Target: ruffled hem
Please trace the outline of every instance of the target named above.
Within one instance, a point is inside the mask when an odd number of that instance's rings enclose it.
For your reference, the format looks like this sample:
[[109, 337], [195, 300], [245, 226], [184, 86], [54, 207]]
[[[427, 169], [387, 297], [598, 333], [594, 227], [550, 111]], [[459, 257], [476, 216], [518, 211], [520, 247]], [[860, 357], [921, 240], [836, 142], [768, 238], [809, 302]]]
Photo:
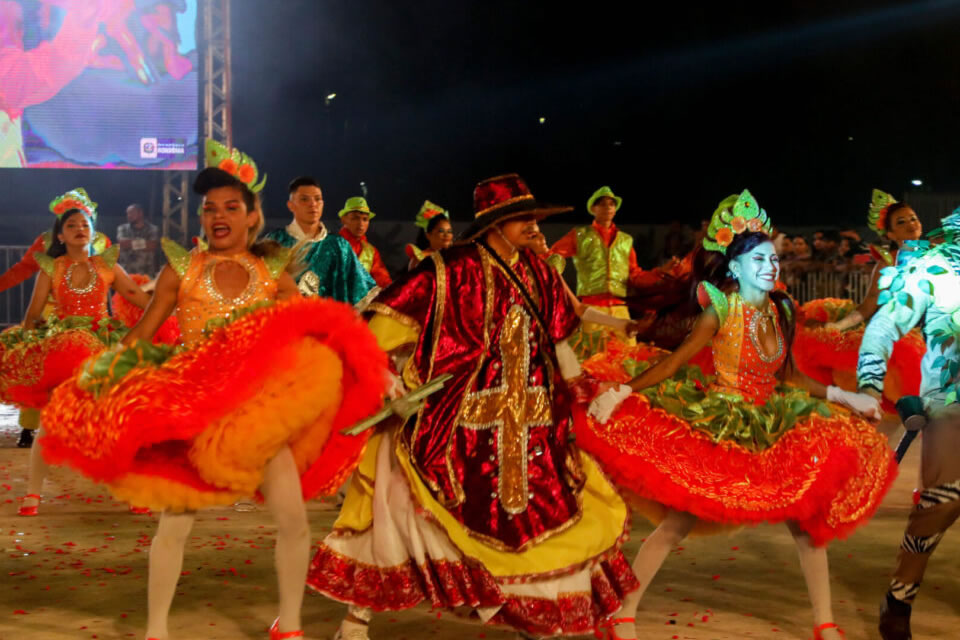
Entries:
[[577, 445], [597, 458], [616, 485], [625, 491], [676, 510], [689, 512], [706, 521], [728, 524], [797, 521], [818, 546], [848, 535], [871, 517], [896, 477], [897, 467], [885, 438], [870, 425], [836, 408], [833, 418], [814, 414], [798, 423], [769, 447], [757, 453], [729, 441], [715, 443], [710, 436], [660, 409], [653, 409], [646, 398], [633, 394], [605, 425], [586, 416], [581, 406], [574, 410]]
[[[837, 386], [852, 391], [856, 390], [856, 371], [859, 352], [865, 329], [863, 324], [845, 331], [826, 328], [820, 324], [809, 326], [805, 322], [825, 323], [839, 321], [857, 308], [851, 300], [831, 298], [812, 300], [801, 307], [792, 352], [797, 368], [806, 375], [824, 384]], [[895, 412], [894, 403], [904, 395], [918, 395], [921, 379], [921, 361], [927, 348], [920, 332], [912, 331], [896, 342], [888, 364], [888, 371], [884, 386], [883, 408], [888, 412]]]
[[[282, 448], [289, 445], [297, 464], [305, 497], [334, 491], [357, 464], [368, 436], [344, 437], [338, 432], [379, 409], [385, 383], [386, 357], [365, 325], [346, 304], [316, 298], [297, 299], [258, 309], [218, 330], [194, 348], [172, 356], [159, 366], [141, 363], [112, 385], [96, 390], [80, 375], [58, 388], [44, 413], [44, 424], [49, 425], [42, 449], [49, 463], [71, 465], [94, 480], [113, 486], [117, 494], [135, 504], [178, 511], [213, 504], [228, 504], [238, 495], [252, 495], [261, 484], [264, 465]], [[150, 486], [150, 477], [181, 489], [161, 492]]]
[[23, 408], [41, 409], [49, 402], [52, 391], [60, 384], [72, 377], [85, 360], [105, 349], [106, 345], [97, 334], [85, 329], [70, 329], [45, 338], [39, 343], [40, 356], [28, 346], [10, 351], [10, 370], [22, 369], [22, 373], [39, 366], [39, 375], [31, 381], [21, 380], [19, 384], [7, 384], [4, 395], [8, 401]]
[[601, 618], [611, 615], [620, 608], [624, 594], [636, 588], [636, 580], [626, 559], [619, 551], [607, 560], [596, 565], [590, 575], [591, 592], [559, 594], [555, 599], [515, 594], [503, 591], [497, 580], [482, 567], [459, 561], [427, 559], [422, 565], [411, 562], [393, 567], [379, 567], [358, 562], [321, 544], [311, 563], [307, 583], [308, 587], [334, 600], [383, 612], [409, 609], [427, 601], [433, 608], [452, 610], [460, 607], [479, 608], [499, 608], [489, 622], [540, 635], [577, 635], [590, 633]]

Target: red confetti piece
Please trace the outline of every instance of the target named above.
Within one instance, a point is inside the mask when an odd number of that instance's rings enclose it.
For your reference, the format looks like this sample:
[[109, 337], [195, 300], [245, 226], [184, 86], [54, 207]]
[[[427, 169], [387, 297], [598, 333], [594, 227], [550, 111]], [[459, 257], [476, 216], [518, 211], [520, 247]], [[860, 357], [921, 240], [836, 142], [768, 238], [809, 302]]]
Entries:
[[20, 609], [16, 609], [18, 610], [14, 610], [13, 613], [15, 615], [26, 615], [28, 614], [27, 611]]

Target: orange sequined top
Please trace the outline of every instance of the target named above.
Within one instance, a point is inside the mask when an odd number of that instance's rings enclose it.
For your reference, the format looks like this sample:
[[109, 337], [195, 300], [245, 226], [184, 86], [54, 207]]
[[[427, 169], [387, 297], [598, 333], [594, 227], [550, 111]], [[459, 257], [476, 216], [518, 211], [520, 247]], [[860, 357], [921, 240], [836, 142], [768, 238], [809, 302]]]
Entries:
[[[38, 258], [38, 263], [51, 278], [52, 283], [51, 290], [57, 316], [62, 319], [71, 316], [87, 316], [99, 321], [109, 315], [107, 305], [108, 294], [114, 280], [113, 267], [115, 263], [115, 255], [100, 255], [91, 257], [84, 263], [76, 262], [65, 255], [55, 259], [45, 260], [46, 256], [42, 254]], [[78, 268], [81, 272], [86, 271], [90, 276], [86, 284], [78, 288], [71, 283]]]
[[[181, 343], [191, 347], [204, 337], [203, 333], [208, 321], [214, 318], [228, 318], [233, 310], [243, 308], [260, 302], [276, 300], [278, 291], [277, 277], [263, 260], [248, 253], [235, 256], [218, 256], [196, 248], [188, 254], [172, 258], [168, 250], [171, 265], [181, 278], [176, 313], [181, 332]], [[234, 261], [245, 268], [249, 277], [246, 288], [236, 297], [227, 297], [218, 290], [214, 276], [215, 267], [223, 261]]]
[[[739, 394], [758, 404], [762, 404], [774, 390], [778, 381], [776, 377], [786, 358], [786, 351], [775, 304], [768, 301], [768, 311], [763, 311], [752, 307], [744, 302], [738, 292], [727, 294], [726, 318], [719, 309], [722, 325], [712, 341], [713, 358], [717, 379], [713, 389], [722, 392]], [[770, 317], [776, 334], [777, 350], [770, 358], [762, 351], [759, 335], [764, 316]]]

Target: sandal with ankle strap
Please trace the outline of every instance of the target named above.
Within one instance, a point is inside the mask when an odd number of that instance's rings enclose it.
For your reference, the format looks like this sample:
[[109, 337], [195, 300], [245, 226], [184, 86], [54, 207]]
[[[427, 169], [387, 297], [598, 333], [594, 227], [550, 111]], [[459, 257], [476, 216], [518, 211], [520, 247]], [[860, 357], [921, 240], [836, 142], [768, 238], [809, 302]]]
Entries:
[[614, 628], [617, 624], [635, 623], [635, 617], [624, 617], [622, 618], [617, 618], [608, 620], [605, 627], [606, 629], [606, 636], [603, 636], [608, 640], [625, 640], [617, 635]]
[[[18, 509], [18, 516], [37, 516], [40, 501], [42, 500], [41, 496], [36, 494], [28, 494], [19, 499], [21, 504]], [[21, 503], [27, 498], [33, 498], [37, 500], [38, 504], [30, 506], [25, 506]]]
[[813, 640], [823, 640], [821, 632], [828, 629], [836, 629], [841, 637], [845, 637], [845, 632], [836, 624], [832, 622], [828, 622], [820, 625], [814, 628], [814, 636]]
[[305, 633], [301, 630], [286, 632], [279, 632], [279, 618], [277, 618], [271, 626], [269, 630], [269, 640], [288, 640], [294, 638], [303, 638]]

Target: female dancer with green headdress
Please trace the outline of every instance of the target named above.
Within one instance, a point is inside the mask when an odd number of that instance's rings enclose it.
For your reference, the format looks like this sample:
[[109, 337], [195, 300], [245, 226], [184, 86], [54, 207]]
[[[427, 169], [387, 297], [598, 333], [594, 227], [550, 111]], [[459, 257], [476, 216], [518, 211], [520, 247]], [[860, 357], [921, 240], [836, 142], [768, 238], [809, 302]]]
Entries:
[[[787, 524], [795, 540], [813, 606], [816, 638], [835, 640], [841, 636], [831, 611], [829, 577], [825, 547], [830, 540], [847, 535], [872, 515], [895, 477], [896, 465], [884, 438], [869, 424], [833, 402], [872, 414], [875, 406], [852, 394], [797, 375], [803, 388], [783, 385], [783, 378], [792, 371], [790, 353], [795, 313], [790, 298], [775, 289], [780, 263], [769, 236], [770, 221], [748, 191], [724, 200], [713, 216], [703, 247], [710, 252], [700, 271], [699, 297], [704, 310], [679, 348], [629, 382], [595, 399], [585, 421], [577, 421], [577, 444], [600, 460], [603, 467], [636, 508], [659, 525], [642, 546], [632, 566], [642, 587], [626, 598], [622, 608], [607, 624], [607, 639], [635, 638], [634, 615], [642, 595], [671, 549], [690, 533], [765, 522]], [[683, 365], [706, 345], [711, 345], [716, 376], [704, 377], [698, 368]]]

